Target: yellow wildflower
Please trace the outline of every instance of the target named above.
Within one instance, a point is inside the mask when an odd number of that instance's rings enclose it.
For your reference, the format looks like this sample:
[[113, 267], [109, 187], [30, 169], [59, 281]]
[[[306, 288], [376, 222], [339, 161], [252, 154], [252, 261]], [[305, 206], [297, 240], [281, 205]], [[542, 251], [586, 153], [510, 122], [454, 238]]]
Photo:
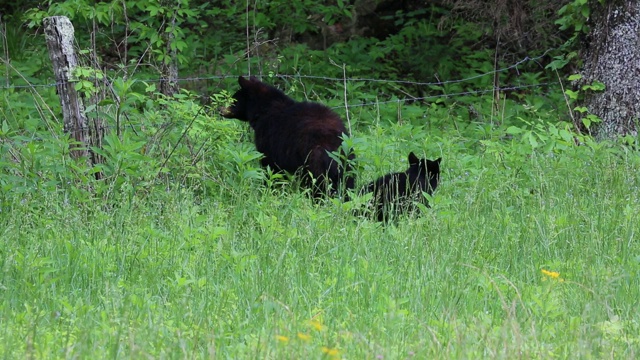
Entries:
[[309, 323], [312, 327], [318, 331], [322, 331], [325, 328], [324, 325], [320, 322], [316, 320], [310, 320]]
[[310, 340], [311, 338], [311, 336], [307, 334], [302, 333], [298, 332], [300, 333], [297, 333], [297, 337], [301, 340], [305, 341], [305, 342]]
[[337, 349], [331, 348], [324, 346], [321, 349], [323, 353], [324, 353], [331, 357], [337, 357], [339, 354], [339, 350]]
[[276, 335], [276, 338], [279, 342], [286, 343], [289, 341], [289, 337], [281, 335]]
[[547, 277], [556, 280], [560, 281], [560, 282], [564, 281], [561, 277], [560, 279], [560, 275], [558, 272], [545, 270], [546, 269], [541, 269], [541, 271], [546, 277], [542, 279], [545, 280], [546, 278]]

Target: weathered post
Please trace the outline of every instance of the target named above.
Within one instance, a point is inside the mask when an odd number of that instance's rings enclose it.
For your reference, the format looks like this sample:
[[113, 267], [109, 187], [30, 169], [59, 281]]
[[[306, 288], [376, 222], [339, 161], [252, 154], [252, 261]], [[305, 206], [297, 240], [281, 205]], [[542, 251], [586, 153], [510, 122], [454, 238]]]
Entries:
[[88, 122], [84, 112], [84, 108], [79, 95], [70, 79], [73, 71], [78, 64], [73, 46], [74, 36], [74, 27], [66, 16], [54, 16], [43, 19], [44, 27], [47, 45], [56, 80], [56, 86], [62, 108], [65, 133], [70, 134], [81, 145], [71, 150], [71, 156], [74, 158], [87, 157], [90, 166], [93, 165], [89, 150], [90, 139]]
[[172, 97], [179, 90], [177, 85], [178, 71], [177, 51], [173, 44], [175, 37], [173, 33], [176, 25], [176, 18], [174, 14], [169, 25], [171, 31], [167, 32], [165, 31], [164, 39], [166, 42], [166, 50], [169, 60], [162, 60], [160, 88], [161, 93], [168, 97]]

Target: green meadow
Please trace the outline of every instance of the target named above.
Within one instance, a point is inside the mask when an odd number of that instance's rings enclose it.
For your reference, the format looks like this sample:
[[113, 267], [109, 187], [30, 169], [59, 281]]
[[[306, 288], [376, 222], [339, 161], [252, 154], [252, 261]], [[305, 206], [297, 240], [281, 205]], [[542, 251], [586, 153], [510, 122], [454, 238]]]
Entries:
[[353, 135], [346, 141], [356, 149], [358, 186], [387, 172], [406, 170], [409, 150], [427, 158], [443, 157], [440, 187], [429, 200], [432, 207], [397, 219], [385, 225], [354, 214], [360, 198], [344, 204], [337, 198], [314, 202], [293, 183], [259, 169], [248, 126], [213, 115], [202, 115], [207, 137], [221, 131], [226, 134], [208, 143], [211, 155], [179, 177], [156, 169], [178, 165], [152, 161], [153, 155], [135, 142], [107, 140], [105, 179], [93, 181], [65, 156], [55, 157], [50, 143], [34, 141], [20, 148], [5, 126], [0, 218], [0, 354], [3, 359], [81, 358], [194, 359], [486, 359], [542, 358], [633, 359], [640, 354], [640, 155], [630, 147], [576, 135], [552, 113], [532, 113], [509, 122], [464, 120], [447, 110], [429, 111], [427, 117], [416, 116], [417, 105], [412, 113], [398, 114], [394, 105], [386, 114], [352, 112]]

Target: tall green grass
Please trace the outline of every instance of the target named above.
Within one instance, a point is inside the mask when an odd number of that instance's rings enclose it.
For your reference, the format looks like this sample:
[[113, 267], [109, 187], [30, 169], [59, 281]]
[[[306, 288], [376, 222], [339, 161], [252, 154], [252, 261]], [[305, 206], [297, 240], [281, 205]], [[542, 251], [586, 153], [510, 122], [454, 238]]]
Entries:
[[3, 358], [349, 358], [354, 359], [517, 358], [636, 358], [640, 348], [640, 223], [640, 160], [638, 154], [595, 144], [549, 151], [527, 148], [527, 144], [498, 132], [476, 137], [451, 129], [379, 124], [361, 132], [358, 151], [360, 184], [386, 172], [406, 169], [406, 153], [418, 150], [430, 158], [443, 157], [441, 184], [431, 202], [432, 208], [385, 225], [352, 215], [349, 205], [330, 200], [316, 203], [290, 186], [265, 187], [261, 181], [246, 181], [243, 186], [214, 188], [205, 194], [178, 185], [165, 191], [151, 191], [115, 204], [76, 202], [68, 192], [34, 192], [30, 197], [6, 195], [0, 216], [0, 352]]

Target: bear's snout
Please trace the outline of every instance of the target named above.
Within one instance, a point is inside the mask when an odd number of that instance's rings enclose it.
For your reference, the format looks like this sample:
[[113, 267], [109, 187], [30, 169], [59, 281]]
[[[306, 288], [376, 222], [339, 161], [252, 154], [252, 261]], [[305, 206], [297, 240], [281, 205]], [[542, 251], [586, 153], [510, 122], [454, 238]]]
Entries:
[[227, 107], [223, 106], [218, 109], [221, 116], [226, 117], [232, 117], [234, 113], [234, 112], [232, 107]]

